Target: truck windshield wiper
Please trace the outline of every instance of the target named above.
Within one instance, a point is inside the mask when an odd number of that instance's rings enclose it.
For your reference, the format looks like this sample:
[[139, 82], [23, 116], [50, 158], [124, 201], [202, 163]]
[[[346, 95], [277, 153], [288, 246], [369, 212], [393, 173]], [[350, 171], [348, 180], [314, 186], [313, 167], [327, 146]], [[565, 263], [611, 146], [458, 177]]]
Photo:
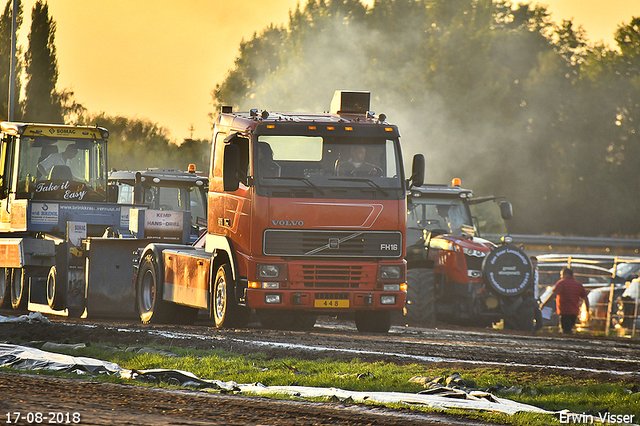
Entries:
[[382, 187], [377, 184], [372, 180], [368, 178], [363, 178], [343, 177], [332, 177], [334, 178], [329, 178], [329, 180], [336, 180], [352, 182], [364, 182], [377, 189], [381, 191], [385, 196], [389, 195]]
[[308, 178], [302, 177], [261, 177], [264, 179], [290, 180], [299, 181], [300, 181], [304, 183], [308, 186], [316, 190], [322, 195], [326, 194], [323, 190], [316, 185], [311, 182]]

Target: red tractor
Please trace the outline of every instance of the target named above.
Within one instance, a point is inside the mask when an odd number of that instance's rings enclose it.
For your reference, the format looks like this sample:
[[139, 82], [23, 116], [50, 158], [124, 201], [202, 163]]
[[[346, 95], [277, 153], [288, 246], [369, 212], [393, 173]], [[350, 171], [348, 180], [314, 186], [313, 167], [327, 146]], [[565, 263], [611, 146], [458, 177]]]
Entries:
[[[510, 242], [505, 221], [512, 217], [512, 205], [500, 197], [490, 196], [474, 199], [471, 190], [461, 188], [459, 180], [455, 178], [453, 185], [424, 185], [411, 188], [408, 198], [407, 246], [408, 277], [407, 303], [405, 309], [405, 321], [410, 325], [433, 325], [435, 320], [459, 324], [486, 327], [503, 320], [506, 328], [530, 331], [536, 330], [541, 325], [541, 318], [534, 295], [534, 284], [531, 261], [524, 251]], [[485, 234], [502, 235], [502, 244], [498, 245], [481, 237], [480, 230]]]

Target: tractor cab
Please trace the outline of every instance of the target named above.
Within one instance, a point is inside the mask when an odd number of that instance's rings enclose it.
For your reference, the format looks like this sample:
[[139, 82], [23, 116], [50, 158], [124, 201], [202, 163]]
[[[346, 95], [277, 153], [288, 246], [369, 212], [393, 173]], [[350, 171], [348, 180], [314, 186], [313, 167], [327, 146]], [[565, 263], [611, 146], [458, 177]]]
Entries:
[[0, 168], [0, 198], [11, 196], [16, 199], [51, 200], [86, 202], [105, 202], [107, 184], [106, 161], [106, 140], [108, 136], [108, 131], [104, 128], [55, 125], [44, 125], [3, 122], [1, 126], [2, 130], [2, 138], [0, 148], [1, 161]]

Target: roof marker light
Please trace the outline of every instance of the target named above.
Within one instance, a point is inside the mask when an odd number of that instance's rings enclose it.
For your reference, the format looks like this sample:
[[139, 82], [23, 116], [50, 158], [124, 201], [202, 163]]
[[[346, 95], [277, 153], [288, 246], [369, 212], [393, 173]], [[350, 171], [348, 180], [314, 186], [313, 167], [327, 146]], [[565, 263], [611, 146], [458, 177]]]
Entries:
[[459, 178], [454, 178], [453, 177], [451, 186], [461, 187], [461, 179]]
[[195, 173], [196, 171], [196, 165], [192, 163], [188, 165], [188, 172], [191, 173]]

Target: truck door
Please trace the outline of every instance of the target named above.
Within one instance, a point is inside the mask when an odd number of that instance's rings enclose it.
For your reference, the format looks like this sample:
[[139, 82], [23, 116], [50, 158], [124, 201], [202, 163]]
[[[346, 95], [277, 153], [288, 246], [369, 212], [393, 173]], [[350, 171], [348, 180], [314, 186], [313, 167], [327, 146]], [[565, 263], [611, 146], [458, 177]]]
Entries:
[[9, 199], [10, 193], [15, 192], [12, 188], [13, 177], [13, 173], [15, 138], [10, 135], [5, 135], [0, 142], [0, 228], [0, 232], [8, 232], [10, 229], [10, 212]]

